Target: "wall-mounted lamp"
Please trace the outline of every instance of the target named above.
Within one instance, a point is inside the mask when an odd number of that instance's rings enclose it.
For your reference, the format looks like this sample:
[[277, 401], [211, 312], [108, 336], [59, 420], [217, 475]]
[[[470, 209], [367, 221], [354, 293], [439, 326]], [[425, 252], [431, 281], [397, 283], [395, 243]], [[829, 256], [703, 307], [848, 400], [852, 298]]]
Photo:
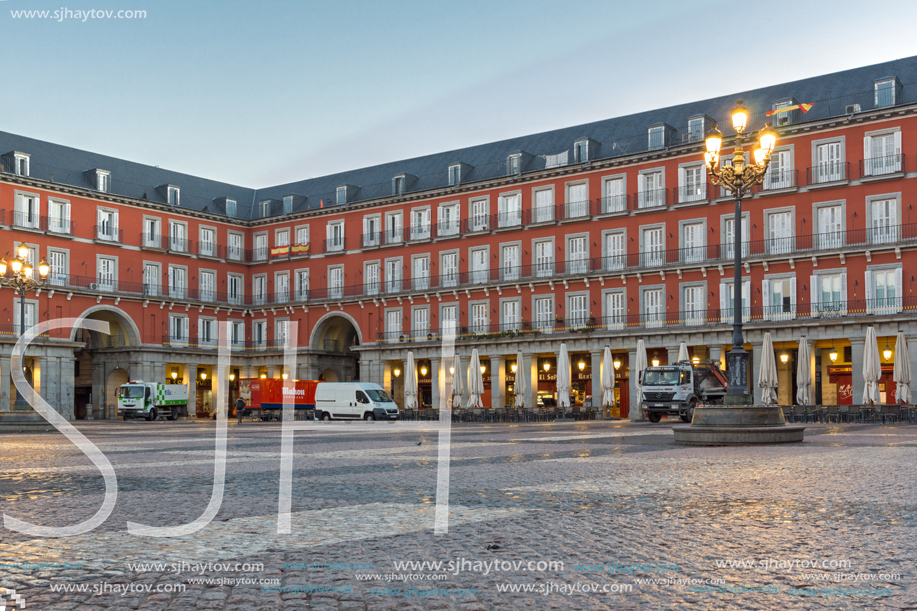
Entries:
[[885, 360], [890, 360], [892, 356], [893, 352], [887, 344], [883, 352], [883, 357], [884, 355]]
[[229, 375], [229, 379], [232, 383], [235, 379], [235, 375], [234, 373], [230, 373]]
[[584, 361], [580, 360], [577, 365], [580, 372], [584, 371], [586, 364]]
[[267, 374], [265, 373], [261, 373], [259, 377], [261, 378], [259, 379], [265, 379], [267, 378]]
[[695, 356], [691, 358], [692, 362], [695, 366], [699, 364], [700, 360], [698, 356]]
[[517, 371], [517, 364], [515, 363], [513, 363], [510, 368], [513, 374], [514, 372], [514, 375]]
[[205, 372], [201, 372], [200, 375], [201, 380], [206, 380], [207, 376], [207, 373]]
[[549, 361], [545, 361], [543, 364], [543, 368], [545, 372], [548, 372], [550, 370], [551, 366], [550, 362]]
[[449, 367], [450, 375], [454, 375], [455, 373], [455, 368], [453, 367]]
[[836, 349], [832, 348], [828, 355], [831, 362], [834, 363], [836, 362], [838, 357], [838, 353]]
[[789, 354], [787, 352], [783, 352], [782, 354], [781, 352], [780, 359], [783, 364], [789, 363], [788, 362], [789, 358]]
[[660, 360], [655, 352], [652, 360], [651, 363], [653, 367], [659, 367], [660, 365]]
[[486, 371], [486, 367], [485, 365], [481, 365], [480, 368], [481, 374], [483, 375]]
[[421, 376], [426, 376], [428, 371], [428, 369], [424, 366], [425, 367], [421, 367], [420, 370]]
[[287, 380], [289, 376], [288, 375], [288, 374], [284, 372], [281, 377], [282, 377], [283, 380]]
[[613, 366], [615, 370], [619, 370], [622, 364], [622, 363], [619, 359], [615, 359], [613, 362]]
[[396, 368], [393, 370], [393, 374], [396, 378], [400, 376], [401, 372], [402, 371], [398, 368]]

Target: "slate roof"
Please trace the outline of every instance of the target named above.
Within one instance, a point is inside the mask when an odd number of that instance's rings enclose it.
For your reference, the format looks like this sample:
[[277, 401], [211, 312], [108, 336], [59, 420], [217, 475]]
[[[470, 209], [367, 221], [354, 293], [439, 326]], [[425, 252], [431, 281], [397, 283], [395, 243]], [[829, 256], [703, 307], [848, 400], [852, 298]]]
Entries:
[[[88, 171], [97, 168], [110, 171], [112, 176], [111, 193], [163, 203], [167, 196], [161, 186], [169, 184], [181, 187], [181, 207], [223, 214], [222, 198], [237, 200], [237, 218], [248, 220], [256, 217], [256, 204], [266, 199], [276, 200], [271, 207], [272, 214], [280, 214], [283, 196], [295, 195], [293, 211], [334, 207], [336, 187], [346, 184], [359, 187], [349, 203], [392, 196], [392, 177], [407, 173], [418, 178], [409, 182], [408, 193], [448, 186], [448, 165], [461, 162], [472, 167], [461, 176], [463, 184], [507, 175], [506, 157], [512, 152], [528, 152], [522, 172], [544, 169], [545, 156], [569, 151], [572, 162], [573, 141], [587, 137], [599, 144], [598, 151], [590, 151], [590, 160], [609, 158], [642, 152], [648, 149], [647, 128], [664, 123], [674, 128], [666, 144], [679, 144], [691, 116], [707, 115], [720, 122], [720, 128], [727, 134], [728, 112], [739, 98], [752, 110], [750, 129], [763, 126], [765, 112], [776, 101], [791, 98], [798, 102], [815, 102], [815, 106], [804, 116], [797, 111], [797, 121], [809, 121], [844, 115], [849, 105], [858, 104], [864, 112], [875, 107], [874, 81], [894, 76], [904, 86], [898, 90], [895, 102], [899, 105], [917, 101], [917, 60], [916, 56], [835, 73], [640, 113], [378, 165], [256, 190], [128, 161], [0, 131], [0, 155], [15, 151], [30, 153], [30, 175], [75, 186], [94, 188]], [[8, 160], [4, 160], [5, 171], [10, 171]]]

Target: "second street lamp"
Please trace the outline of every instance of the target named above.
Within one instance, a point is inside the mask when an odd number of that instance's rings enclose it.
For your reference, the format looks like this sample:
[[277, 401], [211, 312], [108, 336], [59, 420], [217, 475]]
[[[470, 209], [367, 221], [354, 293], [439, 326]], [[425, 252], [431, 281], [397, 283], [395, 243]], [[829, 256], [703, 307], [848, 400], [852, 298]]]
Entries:
[[[20, 293], [20, 314], [19, 335], [21, 339], [25, 332], [25, 296], [28, 291], [41, 287], [46, 281], [50, 268], [45, 260], [41, 259], [38, 268], [39, 279], [34, 279], [34, 269], [29, 259], [29, 248], [21, 244], [17, 249], [17, 255], [8, 265], [5, 258], [0, 258], [0, 286], [9, 287]], [[17, 389], [15, 410], [19, 411], [28, 409], [28, 406]], [[12, 275], [7, 277], [7, 268], [12, 271]]]
[[748, 139], [752, 139], [753, 134], [745, 134], [749, 117], [748, 110], [740, 100], [731, 114], [735, 133], [735, 148], [731, 165], [718, 166], [723, 137], [715, 125], [705, 138], [706, 147], [705, 158], [712, 185], [721, 185], [733, 193], [735, 200], [734, 237], [733, 329], [733, 346], [727, 355], [727, 371], [729, 385], [724, 403], [734, 405], [745, 405], [753, 403], [748, 386], [748, 354], [745, 350], [742, 327], [742, 204], [743, 197], [752, 186], [762, 184], [768, 167], [777, 136], [768, 123], [757, 135], [760, 146], [753, 152], [753, 159], [746, 161], [742, 144]]

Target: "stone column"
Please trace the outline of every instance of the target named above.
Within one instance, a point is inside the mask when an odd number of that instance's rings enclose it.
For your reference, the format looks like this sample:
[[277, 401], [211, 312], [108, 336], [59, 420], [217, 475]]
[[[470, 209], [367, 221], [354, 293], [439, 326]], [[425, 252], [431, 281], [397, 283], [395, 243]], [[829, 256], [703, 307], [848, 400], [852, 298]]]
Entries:
[[445, 380], [444, 376], [441, 381], [441, 358], [430, 358], [431, 394], [431, 407], [435, 410], [440, 410], [440, 383]]
[[59, 358], [60, 384], [60, 394], [61, 412], [67, 420], [75, 420], [75, 415], [74, 411], [75, 403], [74, 389], [75, 383], [75, 359], [71, 356]]
[[183, 365], [184, 373], [184, 381], [188, 391], [187, 415], [193, 417], [196, 413], [196, 384], [197, 368], [195, 363], [186, 363]]
[[105, 391], [105, 380], [107, 364], [101, 360], [93, 359], [92, 363], [93, 367], [92, 377], [93, 381], [92, 388], [92, 409], [87, 411], [87, 419], [100, 419], [104, 417], [104, 407], [106, 402]]
[[491, 403], [492, 407], [504, 408], [506, 404], [506, 359], [503, 355], [499, 355], [495, 358], [491, 357], [490, 363], [491, 371]]
[[668, 360], [667, 362], [670, 366], [676, 363], [678, 358], [679, 346], [674, 347], [668, 347], [666, 348], [668, 355]]
[[628, 352], [629, 372], [629, 392], [630, 406], [629, 419], [633, 421], [639, 421], [644, 419], [640, 405], [641, 401], [638, 392], [638, 377], [636, 368], [637, 360], [637, 351], [635, 349]]
[[590, 353], [591, 359], [591, 370], [592, 406], [598, 413], [606, 414], [602, 407], [602, 388], [601, 384], [602, 376], [602, 363], [603, 351], [593, 351]]
[[851, 349], [851, 359], [852, 373], [851, 377], [852, 385], [852, 403], [856, 405], [863, 403], [863, 393], [865, 385], [863, 374], [864, 346], [864, 337], [858, 337], [856, 338], [850, 337]]
[[37, 356], [32, 356], [32, 378], [33, 382], [32, 385], [39, 396], [46, 397], [42, 392], [42, 371], [43, 357]]
[[11, 391], [12, 387], [10, 368], [10, 356], [2, 356], [0, 359], [0, 411], [7, 412], [11, 411]]

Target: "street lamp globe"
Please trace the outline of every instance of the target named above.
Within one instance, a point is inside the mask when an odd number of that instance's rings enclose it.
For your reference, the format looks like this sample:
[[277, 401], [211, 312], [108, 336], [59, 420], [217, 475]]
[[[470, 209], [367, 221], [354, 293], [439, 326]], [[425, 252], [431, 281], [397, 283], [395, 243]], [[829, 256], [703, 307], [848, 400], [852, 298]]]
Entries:
[[741, 133], [746, 129], [749, 112], [740, 99], [731, 114], [734, 129], [737, 133]]
[[889, 346], [887, 344], [883, 352], [883, 355], [886, 361], [891, 359], [893, 353]]
[[777, 133], [771, 128], [770, 123], [767, 123], [759, 136], [759, 145], [767, 157], [772, 153], [776, 143], [777, 137]]
[[19, 258], [24, 260], [28, 257], [29, 253], [29, 251], [28, 247], [24, 245], [20, 245], [18, 248], [18, 256]]
[[30, 264], [26, 264], [23, 269], [23, 273], [24, 275], [27, 279], [31, 279], [33, 276], [33, 272], [34, 272], [33, 268]]
[[766, 161], [766, 152], [761, 148], [756, 148], [753, 153], [754, 160], [757, 165], [762, 167]]
[[14, 258], [11, 263], [10, 266], [14, 274], [19, 274], [22, 268], [23, 262], [18, 258]]
[[50, 266], [44, 258], [42, 258], [39, 265], [39, 274], [41, 279], [44, 280], [48, 275], [50, 270]]

